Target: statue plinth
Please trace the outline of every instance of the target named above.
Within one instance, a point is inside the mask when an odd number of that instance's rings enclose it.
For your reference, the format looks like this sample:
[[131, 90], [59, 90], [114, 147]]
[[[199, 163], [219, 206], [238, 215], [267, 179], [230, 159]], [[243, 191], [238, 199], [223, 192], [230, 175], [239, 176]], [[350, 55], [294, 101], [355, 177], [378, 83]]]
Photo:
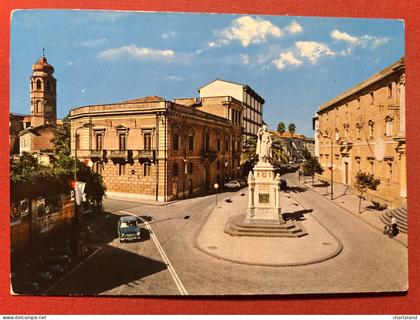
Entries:
[[248, 208], [246, 218], [244, 222], [250, 224], [284, 224], [285, 222], [281, 214], [280, 201], [280, 175], [275, 173], [275, 168], [269, 162], [260, 161], [253, 169], [254, 173], [250, 172], [248, 177], [249, 193]]

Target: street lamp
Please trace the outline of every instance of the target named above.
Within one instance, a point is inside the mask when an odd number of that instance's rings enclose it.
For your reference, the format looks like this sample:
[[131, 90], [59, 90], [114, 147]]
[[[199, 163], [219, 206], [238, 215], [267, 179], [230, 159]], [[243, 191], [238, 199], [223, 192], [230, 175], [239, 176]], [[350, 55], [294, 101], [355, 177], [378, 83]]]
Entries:
[[213, 186], [216, 191], [216, 207], [218, 203], [217, 198], [217, 191], [219, 187], [219, 185], [216, 181]]
[[[330, 167], [331, 175], [331, 200], [335, 199], [333, 197], [333, 138], [329, 136], [325, 135], [324, 138], [326, 138], [330, 139], [331, 143], [330, 142], [331, 152], [331, 163]], [[332, 136], [332, 133], [331, 134]]]

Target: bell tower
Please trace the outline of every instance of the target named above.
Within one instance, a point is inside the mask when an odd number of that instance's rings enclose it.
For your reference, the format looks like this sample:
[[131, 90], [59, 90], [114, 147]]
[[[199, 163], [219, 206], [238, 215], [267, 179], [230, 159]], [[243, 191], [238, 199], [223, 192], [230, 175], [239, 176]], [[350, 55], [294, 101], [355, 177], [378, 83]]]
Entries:
[[53, 76], [54, 69], [52, 65], [48, 64], [44, 54], [44, 48], [42, 51], [42, 55], [38, 61], [32, 66], [32, 75], [30, 78], [30, 104], [32, 119], [32, 125], [34, 127], [46, 124], [56, 124], [57, 117], [56, 104], [56, 80]]

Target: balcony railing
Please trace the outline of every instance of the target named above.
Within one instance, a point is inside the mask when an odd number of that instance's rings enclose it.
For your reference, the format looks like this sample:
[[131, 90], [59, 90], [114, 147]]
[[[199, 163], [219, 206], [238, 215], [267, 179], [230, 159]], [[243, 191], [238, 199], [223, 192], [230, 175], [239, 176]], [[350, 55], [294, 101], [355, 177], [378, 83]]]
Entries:
[[141, 160], [150, 160], [151, 162], [155, 162], [156, 158], [156, 150], [135, 150], [137, 151], [133, 151], [133, 158]]
[[90, 153], [90, 157], [93, 158], [101, 158], [105, 155], [105, 151], [103, 150], [91, 150]]
[[110, 158], [128, 158], [129, 154], [129, 150], [111, 150], [110, 153]]

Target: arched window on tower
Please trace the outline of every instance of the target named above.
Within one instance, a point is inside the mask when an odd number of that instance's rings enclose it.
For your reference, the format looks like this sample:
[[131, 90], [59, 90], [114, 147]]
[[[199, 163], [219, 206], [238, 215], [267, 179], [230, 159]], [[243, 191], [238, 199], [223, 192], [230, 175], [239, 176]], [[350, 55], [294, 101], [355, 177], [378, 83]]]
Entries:
[[40, 113], [41, 111], [41, 101], [37, 100], [36, 102], [35, 111], [36, 113]]
[[36, 88], [37, 90], [41, 90], [41, 81], [38, 79], [36, 82]]

